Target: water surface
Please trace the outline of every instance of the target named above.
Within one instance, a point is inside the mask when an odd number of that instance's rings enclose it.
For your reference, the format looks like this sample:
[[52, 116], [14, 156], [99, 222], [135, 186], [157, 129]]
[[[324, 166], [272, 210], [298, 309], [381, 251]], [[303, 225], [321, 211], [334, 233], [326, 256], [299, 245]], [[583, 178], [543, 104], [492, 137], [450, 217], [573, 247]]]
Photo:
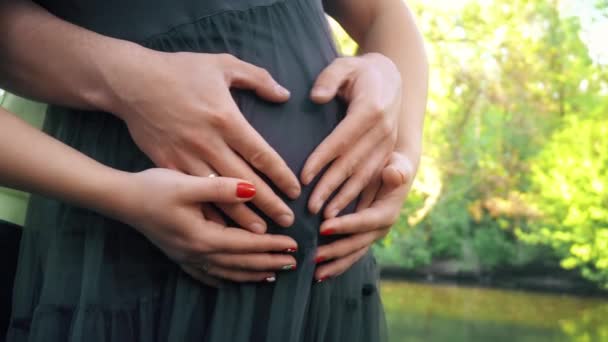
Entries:
[[603, 298], [590, 298], [567, 295], [534, 293], [530, 292], [444, 285], [432, 285], [406, 282], [384, 281], [382, 285], [382, 294], [389, 326], [391, 342], [412, 341], [436, 342], [443, 341], [457, 342], [466, 341], [516, 342], [593, 341], [608, 341], [608, 300]]

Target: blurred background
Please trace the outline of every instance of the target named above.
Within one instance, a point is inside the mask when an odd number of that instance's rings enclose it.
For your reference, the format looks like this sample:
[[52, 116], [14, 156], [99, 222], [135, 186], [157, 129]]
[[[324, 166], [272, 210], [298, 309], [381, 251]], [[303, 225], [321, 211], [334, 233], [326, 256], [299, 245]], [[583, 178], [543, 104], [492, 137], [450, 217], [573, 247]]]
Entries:
[[[608, 341], [608, 216], [608, 0], [435, 0], [431, 1], [409, 1], [426, 40], [431, 66], [431, 87], [425, 131], [425, 148], [418, 176], [399, 221], [388, 237], [375, 246], [376, 259], [382, 266], [382, 293], [393, 341]], [[28, 195], [0, 188], [0, 218], [22, 224]], [[39, 127], [44, 106], [0, 93], [0, 103]], [[356, 45], [335, 22], [331, 22], [343, 54], [356, 54]]]

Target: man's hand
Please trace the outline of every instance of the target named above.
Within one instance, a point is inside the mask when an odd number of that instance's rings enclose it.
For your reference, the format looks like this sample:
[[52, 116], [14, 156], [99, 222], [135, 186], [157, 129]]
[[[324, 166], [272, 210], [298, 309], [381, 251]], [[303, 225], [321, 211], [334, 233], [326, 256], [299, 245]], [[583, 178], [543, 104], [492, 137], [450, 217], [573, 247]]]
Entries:
[[408, 194], [415, 172], [413, 164], [408, 158], [401, 154], [394, 152], [392, 156], [390, 162], [383, 170], [380, 177], [376, 178], [367, 186], [362, 194], [355, 213], [326, 220], [321, 226], [320, 231], [321, 235], [327, 235], [346, 234], [350, 235], [330, 244], [319, 247], [316, 257], [317, 263], [328, 262], [320, 265], [315, 272], [315, 279], [322, 280], [340, 275], [360, 259], [368, 250], [373, 243], [387, 235], [392, 225], [398, 220], [401, 208]]
[[[230, 87], [254, 90], [263, 99], [275, 102], [285, 102], [289, 97], [289, 92], [278, 84], [267, 71], [226, 54], [178, 53], [166, 53], [150, 51], [150, 55], [141, 66], [145, 71], [138, 69], [132, 70], [130, 75], [117, 75], [109, 81], [116, 93], [111, 110], [125, 121], [135, 142], [158, 166], [178, 170], [191, 175], [206, 177], [216, 172], [223, 176], [242, 178], [252, 182], [259, 191], [252, 203], [280, 225], [286, 227], [293, 223], [294, 215], [288, 207], [254, 171], [255, 168], [265, 175], [280, 189], [293, 199], [300, 195], [300, 186], [298, 180], [278, 154], [245, 119], [231, 96]], [[265, 232], [267, 223], [245, 205], [222, 204], [221, 208], [241, 226], [257, 233]]]
[[399, 117], [401, 113], [401, 77], [393, 62], [382, 54], [372, 53], [357, 57], [346, 57], [337, 59], [320, 74], [313, 88], [311, 96], [314, 102], [325, 103], [338, 96], [347, 101], [348, 109], [346, 116], [336, 128], [315, 150], [307, 160], [301, 175], [303, 184], [307, 184], [326, 166], [331, 163], [328, 170], [320, 179], [309, 199], [309, 210], [314, 213], [318, 213], [329, 197], [336, 189], [340, 188], [339, 192], [326, 207], [324, 214], [326, 218], [334, 217], [359, 195], [370, 182], [373, 177], [378, 175], [394, 150], [397, 138]]

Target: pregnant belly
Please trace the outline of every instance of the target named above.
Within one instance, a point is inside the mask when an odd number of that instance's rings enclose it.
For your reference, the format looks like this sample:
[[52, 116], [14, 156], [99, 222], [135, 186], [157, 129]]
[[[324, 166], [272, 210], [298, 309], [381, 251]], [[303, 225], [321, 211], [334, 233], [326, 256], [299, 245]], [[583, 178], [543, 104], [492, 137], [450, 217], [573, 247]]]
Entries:
[[[277, 79], [288, 87], [291, 93], [291, 99], [285, 104], [273, 104], [265, 102], [251, 93], [239, 93], [236, 97], [243, 114], [250, 123], [279, 154], [286, 162], [295, 175], [299, 177], [306, 160], [316, 147], [331, 133], [342, 117], [344, 112], [344, 105], [336, 100], [322, 106], [312, 103], [309, 99], [309, 93], [313, 81], [303, 77], [302, 69], [294, 69], [287, 75], [277, 75]], [[309, 185], [304, 187], [301, 196], [295, 200], [290, 200], [275, 187], [273, 188], [286, 202], [294, 212], [295, 216], [294, 227], [288, 229], [280, 228], [269, 221], [270, 232], [289, 235], [295, 238], [301, 248], [313, 248], [323, 243], [328, 239], [319, 236], [319, 229], [321, 222], [321, 215], [311, 215], [307, 208], [309, 197], [317, 182], [319, 177]], [[349, 207], [346, 211], [353, 209]]]
[[[291, 96], [288, 102], [281, 104], [268, 103], [249, 91], [234, 91], [234, 97], [242, 113], [250, 123], [283, 158], [298, 177], [309, 154], [332, 132], [345, 113], [345, 105], [336, 100], [324, 105], [314, 104], [309, 98], [310, 90], [321, 71], [337, 57], [320, 2], [304, 0], [283, 1], [270, 1], [273, 5], [254, 7], [247, 11], [224, 12], [210, 16], [189, 24], [175, 27], [172, 31], [149, 40], [146, 45], [151, 48], [166, 51], [185, 51], [207, 53], [229, 53], [244, 61], [266, 69], [282, 85], [291, 91]], [[295, 213], [295, 222], [293, 229], [283, 229], [276, 226], [268, 219], [270, 232], [290, 235], [298, 241], [301, 248], [314, 248], [319, 242], [320, 216], [310, 214], [307, 209], [308, 199], [315, 182], [304, 188], [301, 196], [293, 202], [282, 196]]]

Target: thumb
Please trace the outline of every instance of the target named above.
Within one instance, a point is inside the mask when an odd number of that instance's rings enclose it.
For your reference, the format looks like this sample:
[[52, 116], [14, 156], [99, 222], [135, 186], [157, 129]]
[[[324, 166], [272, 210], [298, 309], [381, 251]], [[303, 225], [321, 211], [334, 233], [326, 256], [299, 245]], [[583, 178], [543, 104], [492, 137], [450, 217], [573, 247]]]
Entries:
[[225, 73], [227, 80], [231, 87], [235, 87], [241, 89], [246, 89], [255, 91], [258, 96], [266, 100], [274, 102], [284, 102], [288, 100], [290, 95], [289, 91], [279, 84], [266, 69], [261, 68], [249, 63], [240, 60], [234, 57], [229, 57], [225, 68]]
[[347, 63], [347, 58], [340, 58], [335, 60], [319, 74], [311, 91], [311, 100], [319, 104], [327, 103], [338, 95], [339, 90], [349, 81], [353, 70], [352, 63]]
[[384, 185], [389, 187], [393, 189], [409, 183], [409, 182], [413, 176], [413, 172], [412, 168], [411, 163], [408, 159], [399, 153], [393, 153], [389, 162], [382, 172], [382, 178]]
[[224, 177], [192, 177], [192, 181], [187, 190], [188, 199], [193, 201], [200, 202], [231, 203], [239, 203], [251, 200], [256, 195], [256, 189], [254, 185], [249, 182], [240, 179]]

